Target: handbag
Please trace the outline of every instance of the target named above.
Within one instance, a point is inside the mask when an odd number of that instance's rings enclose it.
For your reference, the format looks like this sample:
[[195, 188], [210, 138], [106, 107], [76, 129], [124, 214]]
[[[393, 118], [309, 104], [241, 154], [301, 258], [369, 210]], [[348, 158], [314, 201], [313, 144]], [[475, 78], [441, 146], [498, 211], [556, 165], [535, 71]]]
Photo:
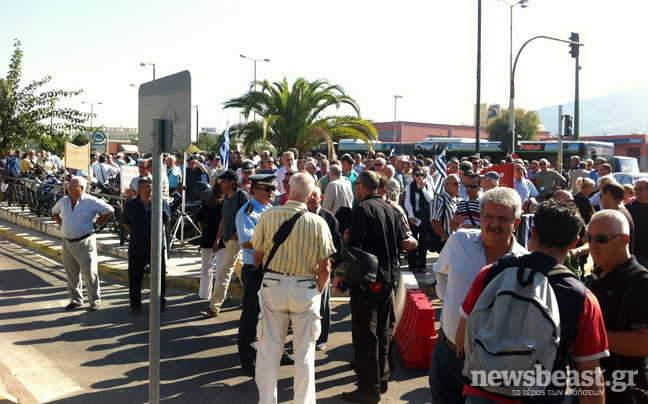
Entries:
[[[342, 258], [347, 264], [342, 266], [346, 266], [346, 269], [342, 275], [343, 279], [350, 284], [361, 285], [375, 283], [377, 278], [378, 266], [378, 258], [374, 255], [357, 248], [344, 243], [342, 246], [340, 254]], [[341, 273], [342, 272], [339, 267], [337, 272]]]

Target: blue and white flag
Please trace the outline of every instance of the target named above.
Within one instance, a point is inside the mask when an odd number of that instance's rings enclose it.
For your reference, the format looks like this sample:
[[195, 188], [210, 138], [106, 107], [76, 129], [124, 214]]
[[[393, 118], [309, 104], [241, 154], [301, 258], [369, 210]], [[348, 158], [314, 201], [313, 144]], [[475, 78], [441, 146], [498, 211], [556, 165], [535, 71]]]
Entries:
[[390, 156], [394, 156], [396, 155], [396, 151], [395, 150], [396, 144], [394, 143], [392, 148], [391, 151]]
[[229, 121], [227, 121], [226, 127], [219, 155], [221, 159], [221, 164], [222, 162], [223, 166], [227, 168], [229, 164], [229, 152], [230, 148], [229, 131]]
[[446, 157], [446, 153], [447, 147], [437, 158], [434, 163], [436, 170], [439, 175], [436, 182], [435, 187], [435, 193], [438, 194], [443, 190], [444, 180], [447, 176]]

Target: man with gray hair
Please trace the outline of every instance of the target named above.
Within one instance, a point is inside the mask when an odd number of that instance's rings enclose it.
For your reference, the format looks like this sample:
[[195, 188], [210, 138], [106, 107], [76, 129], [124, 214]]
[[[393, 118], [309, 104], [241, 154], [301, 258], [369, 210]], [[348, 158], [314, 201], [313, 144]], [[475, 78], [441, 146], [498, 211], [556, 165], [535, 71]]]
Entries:
[[529, 252], [517, 242], [514, 233], [521, 220], [522, 208], [521, 199], [515, 190], [505, 187], [499, 187], [486, 192], [480, 200], [481, 229], [463, 229], [452, 234], [449, 238], [433, 268], [437, 278], [436, 293], [443, 303], [443, 309], [441, 319], [441, 328], [433, 352], [429, 378], [433, 404], [464, 403], [465, 399], [462, 394], [464, 384], [462, 377], [463, 359], [458, 357], [455, 343], [456, 330], [461, 318], [460, 307], [477, 275], [482, 268], [495, 262], [506, 255], [521, 256]]
[[85, 178], [78, 176], [73, 176], [70, 181], [68, 188], [68, 195], [57, 202], [52, 209], [52, 217], [61, 228], [62, 239], [61, 252], [61, 259], [66, 272], [70, 302], [64, 309], [72, 310], [82, 305], [83, 301], [81, 278], [82, 273], [85, 281], [91, 312], [97, 310], [100, 304], [100, 284], [98, 274], [98, 267], [96, 239], [94, 235], [95, 231], [109, 219], [114, 209], [104, 201], [85, 193], [87, 182]]
[[530, 180], [535, 186], [538, 192], [537, 200], [545, 200], [550, 199], [553, 192], [557, 190], [565, 179], [557, 172], [550, 169], [550, 163], [545, 159], [541, 159], [538, 164], [541, 171], [536, 172], [534, 178]]
[[607, 334], [610, 356], [600, 360], [600, 366], [605, 375], [614, 375], [615, 384], [627, 386], [623, 391], [606, 386], [606, 403], [624, 403], [643, 402], [648, 395], [648, 325], [648, 270], [637, 262], [636, 258], [629, 252], [630, 228], [624, 215], [614, 210], [604, 210], [594, 214], [587, 228], [587, 236], [590, 252], [595, 265], [592, 278], [587, 281], [586, 286], [598, 299]]
[[286, 172], [289, 171], [296, 172], [297, 168], [295, 165], [295, 154], [291, 151], [285, 151], [282, 156], [282, 162], [283, 166], [277, 170], [276, 169], [275, 175], [277, 175], [277, 182], [278, 186], [277, 189], [278, 193], [282, 193], [286, 191], [285, 190], [283, 184], [283, 180]]
[[382, 172], [387, 178], [386, 194], [389, 199], [397, 203], [399, 199], [400, 195], [400, 185], [398, 181], [394, 178], [395, 170], [393, 166], [389, 165], [385, 165], [382, 170]]
[[[255, 380], [259, 391], [259, 404], [277, 403], [277, 380], [281, 356], [290, 320], [293, 327], [293, 345], [295, 360], [294, 401], [298, 403], [314, 403], [316, 398], [315, 379], [315, 343], [319, 335], [320, 294], [326, 286], [330, 275], [330, 265], [329, 258], [335, 251], [330, 230], [323, 218], [307, 211], [307, 201], [313, 195], [314, 181], [309, 173], [297, 173], [290, 178], [290, 190], [286, 204], [267, 209], [260, 217], [251, 240], [255, 250], [254, 259], [256, 267], [263, 265], [266, 270], [259, 296], [261, 311], [258, 328], [259, 336], [256, 367], [263, 370], [256, 374]], [[274, 246], [273, 239], [280, 226], [301, 212], [302, 213], [284, 242], [278, 247], [274, 256], [267, 258]]]
[[330, 167], [329, 172], [330, 182], [326, 188], [322, 202], [322, 207], [330, 211], [335, 215], [341, 207], [346, 207], [351, 208], [353, 205], [354, 196], [351, 181], [346, 177], [342, 175], [343, 171], [340, 165], [335, 164]]

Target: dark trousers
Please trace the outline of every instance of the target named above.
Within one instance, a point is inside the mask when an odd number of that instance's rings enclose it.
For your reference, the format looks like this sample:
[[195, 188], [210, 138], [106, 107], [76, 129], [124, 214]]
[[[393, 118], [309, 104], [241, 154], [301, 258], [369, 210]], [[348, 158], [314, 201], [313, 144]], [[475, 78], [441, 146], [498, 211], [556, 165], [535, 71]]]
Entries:
[[433, 349], [432, 360], [429, 375], [429, 382], [432, 398], [432, 404], [462, 404], [466, 402], [463, 392], [464, 382], [462, 379], [462, 372], [464, 363], [463, 359], [457, 357], [457, 353], [445, 344], [445, 334], [440, 329], [436, 343]]
[[389, 331], [392, 308], [392, 284], [383, 284], [381, 291], [375, 292], [368, 286], [351, 285], [350, 290], [351, 297], [350, 301], [352, 314], [352, 337], [354, 353], [356, 361], [356, 372], [358, 379], [358, 388], [365, 394], [380, 396], [381, 381], [386, 384], [390, 375], [390, 369], [388, 361], [388, 355], [390, 338]]
[[330, 296], [330, 281], [326, 286], [321, 294], [321, 304], [320, 308], [321, 324], [321, 332], [319, 337], [315, 344], [318, 345], [322, 343], [327, 344], [329, 335], [331, 323]]
[[[250, 273], [248, 279], [243, 281], [245, 289], [238, 333], [238, 350], [241, 363], [242, 366], [252, 366], [256, 358], [256, 350], [255, 346], [257, 322], [260, 311], [259, 298], [258, 294], [263, 280], [263, 274], [259, 269], [255, 269], [252, 265], [248, 265], [253, 269]], [[242, 276], [245, 270], [247, 265], [243, 265]]]
[[[141, 287], [144, 276], [144, 269], [147, 264], [150, 264], [150, 255], [142, 255], [129, 253], [128, 263], [129, 285], [129, 291], [130, 307], [141, 307]], [[165, 305], [166, 301], [165, 297], [166, 285], [165, 274], [166, 270], [164, 252], [162, 252], [161, 271], [161, 305]]]
[[416, 238], [418, 242], [418, 246], [408, 254], [408, 266], [410, 270], [425, 269], [426, 267], [426, 259], [428, 248], [428, 244], [427, 239], [429, 235], [430, 231], [432, 231], [429, 218], [427, 215], [422, 215], [420, 219], [421, 222], [419, 226], [409, 224], [414, 238]]

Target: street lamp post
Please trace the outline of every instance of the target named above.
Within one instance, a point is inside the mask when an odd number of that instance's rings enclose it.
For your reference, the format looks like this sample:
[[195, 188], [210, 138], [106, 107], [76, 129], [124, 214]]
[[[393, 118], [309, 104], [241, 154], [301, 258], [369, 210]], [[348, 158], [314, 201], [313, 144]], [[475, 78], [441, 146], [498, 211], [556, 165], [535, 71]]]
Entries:
[[82, 101], [83, 104], [87, 104], [91, 106], [91, 117], [90, 115], [91, 121], [91, 129], [93, 126], [93, 109], [94, 105], [98, 105], [103, 103], [102, 102], [92, 103]]
[[[401, 98], [403, 98], [403, 96], [399, 95], [394, 95], [394, 137], [395, 135], [394, 141], [395, 143], [398, 139], [397, 132], [397, 122], [396, 124], [397, 116], [396, 114], [397, 110], [397, 100]], [[402, 141], [402, 133], [401, 135], [401, 143]]]
[[[257, 74], [257, 70], [256, 65], [258, 61], [270, 62], [270, 59], [264, 58], [266, 59], [254, 59], [246, 56], [240, 53], [240, 57], [246, 59], [253, 61], [254, 65], [254, 90], [256, 91]], [[256, 111], [254, 111], [254, 119], [256, 122]]]
[[153, 67], [153, 80], [155, 80], [155, 63], [146, 63], [142, 62], [141, 61], [140, 66], [144, 67], [148, 65], [152, 65]]
[[500, 0], [504, 3], [510, 7], [510, 67], [509, 71], [510, 75], [511, 90], [511, 94], [509, 106], [509, 128], [511, 139], [511, 154], [514, 154], [515, 150], [515, 118], [513, 88], [513, 64], [512, 51], [513, 29], [513, 8], [519, 5], [522, 8], [528, 8], [527, 4], [529, 0], [521, 0], [515, 3], [511, 4], [504, 0]]
[[196, 113], [196, 141], [198, 141], [199, 129], [199, 110], [198, 106], [191, 106], [192, 109], [195, 109]]

